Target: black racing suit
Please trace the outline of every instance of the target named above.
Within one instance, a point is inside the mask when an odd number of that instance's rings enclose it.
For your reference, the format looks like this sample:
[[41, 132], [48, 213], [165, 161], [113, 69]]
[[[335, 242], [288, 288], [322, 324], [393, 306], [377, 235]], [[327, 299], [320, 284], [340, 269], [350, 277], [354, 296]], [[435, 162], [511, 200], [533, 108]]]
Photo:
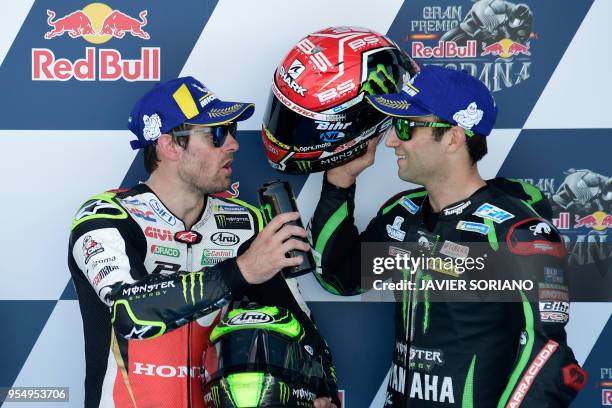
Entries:
[[317, 333], [305, 303], [298, 301], [300, 295], [295, 282], [285, 281], [280, 274], [262, 285], [249, 285], [244, 279], [236, 263], [236, 257], [247, 249], [254, 236], [263, 228], [263, 219], [258, 209], [240, 200], [208, 196], [198, 221], [187, 232], [182, 221], [173, 215], [146, 185], [140, 184], [128, 191], [108, 192], [94, 196], [81, 207], [73, 220], [69, 246], [69, 267], [77, 292], [83, 320], [86, 358], [85, 407], [204, 407], [200, 373], [203, 352], [207, 345], [210, 332], [232, 301], [239, 301], [245, 297], [262, 305], [281, 306], [290, 310], [302, 324], [317, 334], [317, 345], [329, 359], [325, 362], [328, 382], [317, 396], [331, 396], [337, 400], [337, 387], [330, 353], [324, 341]]
[[[346, 189], [336, 187], [324, 180], [321, 197], [309, 227], [321, 284], [332, 293], [347, 295], [357, 294], [372, 287], [362, 287], [360, 257], [361, 243], [386, 242], [391, 255], [394, 241], [424, 243], [428, 255], [456, 258], [467, 254], [488, 256], [485, 265], [495, 265], [490, 270], [507, 272], [506, 279], [512, 279], [515, 271], [532, 279], [539, 299], [527, 298], [516, 292], [516, 302], [466, 302], [430, 301], [432, 293], [429, 288], [413, 291], [404, 290], [396, 293], [395, 344], [393, 361], [389, 376], [385, 407], [567, 407], [584, 383], [586, 375], [578, 365], [566, 341], [565, 325], [568, 318], [569, 298], [564, 279], [565, 250], [558, 232], [536, 212], [535, 206], [544, 209], [549, 217], [549, 207], [536, 187], [504, 179], [493, 179], [467, 199], [449, 206], [438, 213], [432, 213], [424, 188], [399, 193], [385, 204], [360, 235], [353, 219], [355, 185]], [[434, 266], [417, 270], [410, 278], [420, 288], [421, 282], [449, 279], [449, 272]]]

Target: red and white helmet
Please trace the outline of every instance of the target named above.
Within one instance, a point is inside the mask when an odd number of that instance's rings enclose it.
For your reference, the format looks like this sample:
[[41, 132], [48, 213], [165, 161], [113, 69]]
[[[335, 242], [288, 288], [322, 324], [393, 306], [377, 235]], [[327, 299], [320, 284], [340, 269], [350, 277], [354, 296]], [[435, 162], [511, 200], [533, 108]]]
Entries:
[[377, 111], [365, 101], [364, 95], [396, 93], [400, 91], [403, 83], [408, 81], [419, 69], [415, 62], [390, 39], [369, 29], [353, 27], [332, 27], [310, 34], [295, 45], [276, 69], [271, 92], [263, 119], [262, 137], [266, 153], [271, 166], [281, 171], [292, 173], [311, 173], [333, 168], [365, 153], [368, 141], [391, 126], [391, 119]]

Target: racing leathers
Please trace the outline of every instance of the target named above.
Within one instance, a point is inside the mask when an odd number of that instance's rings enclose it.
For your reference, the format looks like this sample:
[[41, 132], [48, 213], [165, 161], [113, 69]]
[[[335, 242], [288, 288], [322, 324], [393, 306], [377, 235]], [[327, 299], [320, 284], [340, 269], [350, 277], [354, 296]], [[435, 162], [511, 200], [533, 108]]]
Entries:
[[[307, 306], [301, 300], [295, 281], [286, 280], [279, 274], [264, 284], [248, 285], [236, 264], [236, 257], [247, 249], [251, 241], [263, 227], [263, 219], [258, 209], [240, 200], [208, 196], [198, 221], [188, 231], [180, 219], [171, 213], [147, 185], [140, 184], [128, 191], [107, 192], [92, 197], [75, 213], [69, 244], [69, 266], [76, 289], [83, 319], [86, 358], [85, 407], [205, 407], [200, 374], [202, 357], [212, 329], [233, 302], [247, 298], [260, 304], [286, 307], [305, 325], [314, 327]], [[318, 336], [319, 346], [324, 350], [328, 381], [318, 395], [337, 397], [337, 387], [330, 353], [323, 339]]]
[[[434, 301], [431, 282], [458, 279], [458, 271], [427, 262], [404, 275], [415, 285], [413, 290], [396, 290], [395, 345], [384, 407], [567, 407], [586, 380], [586, 373], [578, 366], [571, 350], [566, 343], [565, 325], [568, 319], [569, 299], [564, 275], [565, 251], [560, 236], [553, 226], [538, 214], [536, 208], [550, 209], [538, 189], [529, 185], [500, 178], [492, 180], [468, 198], [434, 213], [423, 188], [400, 193], [388, 201], [360, 235], [353, 219], [355, 186], [341, 189], [324, 180], [321, 197], [309, 226], [309, 232], [321, 283], [327, 290], [340, 295], [355, 295], [373, 287], [362, 284], [360, 258], [365, 243], [385, 243], [390, 255], [403, 251], [398, 243], [415, 243], [429, 258], [444, 257], [456, 258], [481, 255], [491, 276], [506, 274], [505, 279], [528, 277], [535, 286], [535, 298], [529, 298], [517, 289], [514, 302], [490, 301]], [[365, 268], [364, 276], [373, 272]]]

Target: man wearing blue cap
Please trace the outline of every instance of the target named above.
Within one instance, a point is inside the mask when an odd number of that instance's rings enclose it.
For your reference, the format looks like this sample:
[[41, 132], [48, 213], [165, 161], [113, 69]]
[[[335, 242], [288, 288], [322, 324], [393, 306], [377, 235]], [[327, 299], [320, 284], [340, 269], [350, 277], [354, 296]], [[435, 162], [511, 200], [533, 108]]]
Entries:
[[[72, 223], [69, 250], [69, 265], [79, 299], [84, 325], [86, 362], [85, 407], [164, 407], [177, 406], [204, 407], [206, 396], [202, 395], [200, 367], [210, 332], [233, 300], [239, 300], [246, 294], [255, 301], [289, 308], [303, 324], [312, 324], [297, 303], [279, 272], [283, 268], [301, 264], [301, 257], [286, 258], [285, 254], [292, 250], [308, 251], [308, 245], [291, 237], [306, 237], [303, 228], [284, 224], [299, 217], [298, 212], [278, 215], [264, 229], [262, 216], [257, 209], [240, 200], [215, 197], [210, 194], [226, 191], [230, 184], [233, 156], [239, 147], [236, 137], [236, 123], [253, 115], [254, 104], [221, 101], [200, 82], [190, 76], [160, 83], [136, 102], [129, 119], [129, 128], [138, 138], [130, 143], [133, 149], [144, 148], [145, 166], [150, 175], [147, 181], [128, 190], [107, 192], [93, 196], [77, 212]], [[335, 377], [329, 381], [330, 389], [335, 387]], [[328, 396], [338, 392], [334, 389], [322, 394]], [[329, 399], [325, 398], [319, 406], [327, 406]]]
[[[399, 179], [423, 185], [423, 188], [401, 192], [387, 201], [362, 234], [358, 233], [353, 219], [355, 184], [358, 174], [374, 163], [376, 140], [370, 144], [367, 154], [344, 165], [327, 171], [320, 200], [310, 225], [313, 249], [321, 267], [321, 278], [339, 294], [348, 295], [379, 288], [388, 274], [372, 286], [372, 268], [364, 272], [364, 280], [360, 280], [360, 244], [371, 242], [388, 242], [388, 255], [392, 258], [400, 254], [426, 261], [397, 267], [401, 272], [403, 285], [396, 289], [396, 342], [384, 407], [567, 407], [586, 382], [586, 374], [578, 365], [566, 341], [565, 325], [568, 319], [569, 299], [564, 273], [565, 251], [559, 232], [537, 211], [549, 207], [539, 191], [531, 186], [504, 179], [483, 180], [475, 163], [487, 153], [486, 138], [492, 130], [498, 112], [492, 95], [482, 82], [464, 72], [428, 65], [406, 85], [400, 94], [367, 96], [368, 100], [376, 109], [394, 118], [385, 144], [396, 152]], [[525, 289], [510, 291], [504, 302], [482, 287], [457, 301], [463, 285], [492, 281], [483, 279], [493, 275], [514, 283], [521, 277], [530, 282]], [[441, 298], [436, 290], [438, 282], [455, 286], [449, 297]]]

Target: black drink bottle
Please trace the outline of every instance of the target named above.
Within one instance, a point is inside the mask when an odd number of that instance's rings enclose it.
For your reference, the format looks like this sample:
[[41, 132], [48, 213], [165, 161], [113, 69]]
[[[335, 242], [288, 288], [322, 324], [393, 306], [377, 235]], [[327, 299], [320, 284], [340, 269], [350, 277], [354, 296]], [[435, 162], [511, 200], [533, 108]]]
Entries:
[[[290, 184], [287, 182], [276, 180], [262, 185], [258, 191], [258, 196], [260, 204], [266, 223], [270, 221], [275, 216], [282, 213], [291, 212], [297, 212], [298, 210], [293, 191]], [[288, 253], [291, 258], [300, 255], [305, 259], [301, 265], [285, 268], [283, 270], [283, 275], [287, 278], [299, 276], [315, 270], [315, 266], [314, 259], [310, 250], [306, 253], [295, 250]], [[304, 228], [300, 218], [298, 220], [289, 222], [288, 224], [295, 225]], [[308, 241], [300, 237], [293, 237], [306, 242]]]

